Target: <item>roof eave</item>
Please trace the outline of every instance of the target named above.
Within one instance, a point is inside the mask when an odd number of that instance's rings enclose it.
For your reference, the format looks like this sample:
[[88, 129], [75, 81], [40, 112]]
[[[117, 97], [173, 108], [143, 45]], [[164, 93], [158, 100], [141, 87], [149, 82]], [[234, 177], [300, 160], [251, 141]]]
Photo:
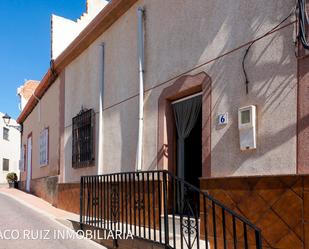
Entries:
[[[73, 41], [56, 59], [53, 66], [56, 73], [60, 75], [67, 65], [69, 64], [82, 53], [86, 49], [119, 18], [134, 4], [139, 0], [112, 0], [89, 24]], [[50, 86], [56, 80], [50, 69], [49, 69], [41, 81], [34, 93], [40, 100], [44, 94]], [[38, 101], [32, 96], [19, 116], [17, 120], [18, 123], [22, 124], [35, 107]]]

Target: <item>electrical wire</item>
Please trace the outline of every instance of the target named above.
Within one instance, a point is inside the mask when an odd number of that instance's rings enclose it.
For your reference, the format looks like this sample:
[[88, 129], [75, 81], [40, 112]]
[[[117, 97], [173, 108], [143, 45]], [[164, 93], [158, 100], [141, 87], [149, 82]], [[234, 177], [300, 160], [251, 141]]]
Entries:
[[[254, 40], [254, 41], [250, 43], [246, 50], [242, 61], [242, 66], [243, 72], [245, 79], [246, 93], [247, 95], [249, 91], [248, 87], [249, 83], [247, 72], [245, 66], [245, 61], [248, 54], [252, 45], [258, 40]], [[296, 8], [293, 8], [287, 17], [284, 18], [280, 23], [275, 26], [270, 30], [263, 35], [263, 37], [268, 35], [278, 28], [287, 20], [295, 13]], [[302, 1], [304, 0], [300, 0], [298, 1]]]
[[298, 0], [299, 17], [298, 21], [299, 25], [299, 38], [304, 48], [308, 50], [309, 48], [309, 44], [307, 40], [307, 36], [306, 27], [309, 23], [309, 21], [306, 6], [306, 0]]

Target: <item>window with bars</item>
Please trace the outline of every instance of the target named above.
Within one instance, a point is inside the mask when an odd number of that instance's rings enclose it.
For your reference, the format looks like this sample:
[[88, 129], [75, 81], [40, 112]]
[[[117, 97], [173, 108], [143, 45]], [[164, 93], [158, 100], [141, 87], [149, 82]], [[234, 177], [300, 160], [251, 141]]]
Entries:
[[3, 130], [3, 139], [8, 141], [9, 139], [9, 129], [4, 127]]
[[40, 166], [46, 166], [48, 164], [48, 160], [49, 140], [49, 130], [50, 129], [46, 128], [40, 133], [40, 142], [39, 140], [40, 148], [40, 154], [39, 152], [40, 160]]
[[9, 171], [9, 159], [7, 159], [3, 158], [3, 171]]
[[78, 115], [73, 118], [72, 123], [72, 168], [78, 168], [83, 167], [92, 166], [94, 159], [94, 145], [93, 141], [94, 131], [94, 119], [95, 113], [91, 108], [90, 110], [82, 110]]

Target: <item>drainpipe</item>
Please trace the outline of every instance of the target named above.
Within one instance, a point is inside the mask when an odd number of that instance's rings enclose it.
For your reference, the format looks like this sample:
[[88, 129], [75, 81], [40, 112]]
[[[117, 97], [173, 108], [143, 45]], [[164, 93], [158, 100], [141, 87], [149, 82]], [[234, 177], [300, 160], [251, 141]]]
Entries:
[[138, 61], [139, 83], [139, 116], [138, 137], [137, 151], [136, 158], [136, 170], [138, 171], [142, 170], [142, 160], [143, 138], [143, 129], [144, 107], [144, 8], [140, 7], [139, 7], [137, 11], [138, 19]]
[[101, 66], [102, 64], [101, 71], [102, 69], [101, 78], [102, 76], [101, 81], [99, 85], [100, 86], [99, 93], [99, 134], [98, 153], [98, 172], [97, 170], [98, 175], [102, 175], [103, 173], [103, 107], [104, 91], [104, 87], [105, 81], [104, 83], [105, 77], [105, 47], [104, 43], [100, 46], [101, 48], [101, 56], [102, 54], [101, 61]]

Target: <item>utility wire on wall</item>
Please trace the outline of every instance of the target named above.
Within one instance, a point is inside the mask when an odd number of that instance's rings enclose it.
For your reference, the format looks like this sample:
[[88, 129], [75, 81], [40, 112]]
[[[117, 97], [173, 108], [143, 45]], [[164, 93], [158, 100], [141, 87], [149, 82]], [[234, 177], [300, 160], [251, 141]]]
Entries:
[[[243, 72], [245, 79], [246, 93], [247, 95], [249, 91], [248, 87], [249, 83], [247, 72], [245, 66], [245, 61], [248, 54], [252, 45], [258, 40], [255, 40], [251, 43], [250, 43], [246, 50], [242, 61], [242, 66]], [[296, 8], [293, 8], [287, 17], [284, 18], [280, 23], [275, 26], [270, 30], [263, 35], [261, 36], [264, 37], [268, 35], [278, 28], [287, 20], [295, 13]], [[303, 0], [298, 0], [301, 1], [305, 1]]]

